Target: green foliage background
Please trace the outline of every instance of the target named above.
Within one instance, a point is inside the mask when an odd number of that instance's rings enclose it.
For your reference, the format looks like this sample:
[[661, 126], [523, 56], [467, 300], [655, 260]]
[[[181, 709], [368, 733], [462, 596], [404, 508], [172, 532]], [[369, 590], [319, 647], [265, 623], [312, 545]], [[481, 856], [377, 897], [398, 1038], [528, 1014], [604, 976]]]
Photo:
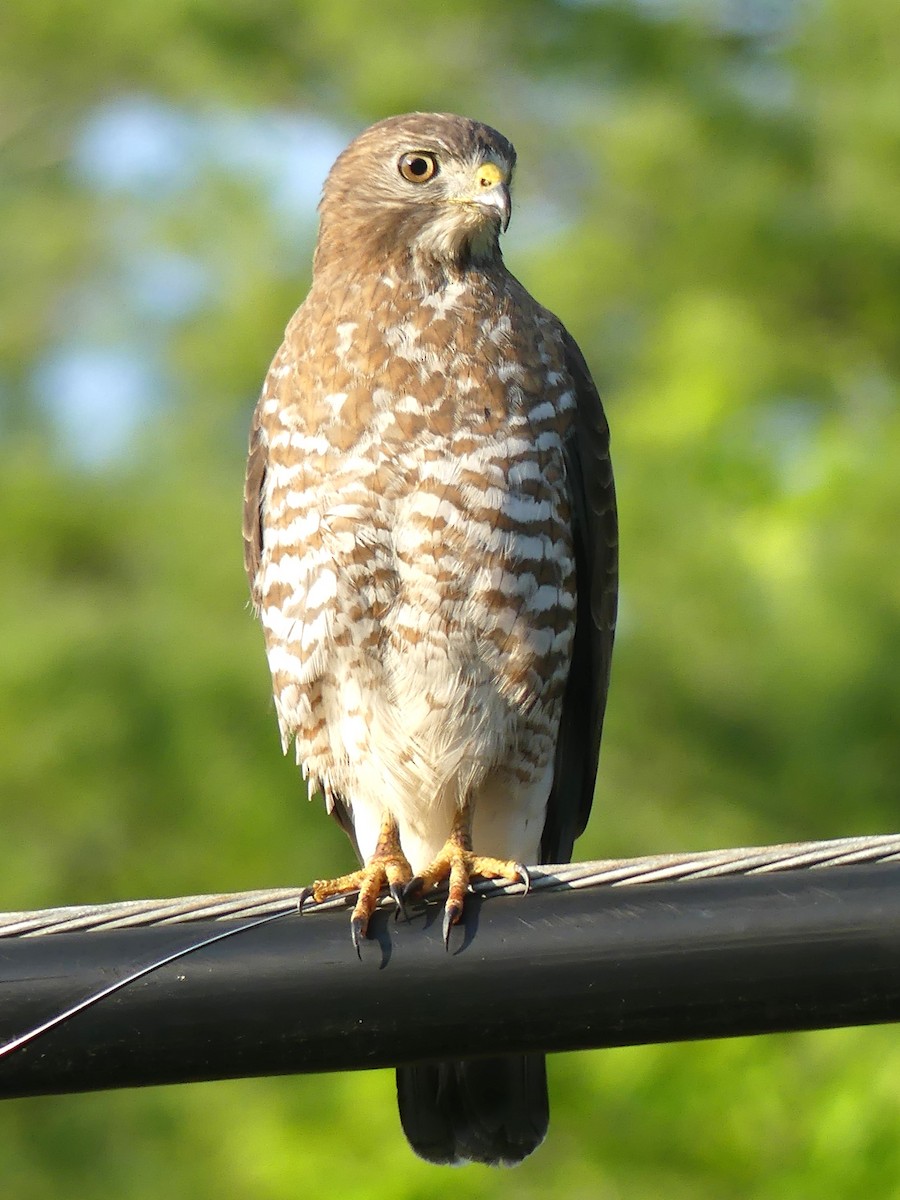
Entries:
[[[0, 17], [0, 262], [0, 433], [3, 439], [0, 539], [0, 793], [3, 909], [297, 883], [350, 862], [340, 831], [304, 802], [296, 770], [280, 756], [260, 635], [247, 609], [237, 530], [246, 426], [259, 381], [308, 280], [315, 205], [279, 202], [281, 174], [322, 176], [303, 156], [303, 129], [335, 150], [370, 120], [411, 108], [457, 110], [498, 125], [520, 149], [516, 215], [505, 246], [509, 265], [576, 333], [607, 400], [619, 483], [623, 555], [622, 619], [597, 808], [579, 853], [590, 858], [897, 829], [900, 701], [900, 304], [900, 8], [886, 0], [461, 1], [441, 8], [359, 0], [8, 0]], [[389, 1074], [251, 1081], [7, 1103], [0, 1108], [0, 1170], [8, 1197], [229, 1197], [274, 1200], [325, 1191], [334, 1196], [644, 1197], [900, 1197], [900, 1051], [891, 1030], [877, 1029], [561, 1056], [551, 1062], [554, 1116], [548, 1143], [516, 1173], [434, 1169], [414, 1160], [399, 1134]], [[60, 361], [92, 364], [113, 362], [145, 382], [137, 408], [109, 386], [97, 410], [73, 402]], [[168, 130], [155, 159], [134, 165], [128, 138], [97, 167], [90, 134], [122, 112], [149, 112], [151, 131]], [[121, 417], [134, 426], [102, 453], [104, 426]]]

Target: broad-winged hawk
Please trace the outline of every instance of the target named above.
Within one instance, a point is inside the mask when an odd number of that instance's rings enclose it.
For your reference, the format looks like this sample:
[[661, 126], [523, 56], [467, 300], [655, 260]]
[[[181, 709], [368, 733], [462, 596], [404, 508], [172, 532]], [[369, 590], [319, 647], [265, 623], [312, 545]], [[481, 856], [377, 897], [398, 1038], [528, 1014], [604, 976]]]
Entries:
[[[245, 557], [253, 598], [263, 624], [283, 745], [294, 743], [303, 774], [353, 840], [363, 865], [352, 875], [314, 884], [315, 896], [358, 891], [351, 927], [358, 947], [381, 889], [420, 894], [449, 879], [444, 936], [460, 916], [469, 877], [522, 877], [523, 863], [568, 861], [592, 801], [611, 657], [616, 600], [616, 520], [607, 423], [583, 357], [566, 329], [505, 268], [497, 242], [509, 219], [514, 147], [489, 126], [451, 115], [418, 113], [387, 119], [365, 131], [338, 158], [324, 187], [312, 285], [271, 365], [253, 421], [245, 500]], [[434, 1161], [517, 1162], [543, 1140], [548, 1114], [543, 1058], [532, 1056], [400, 1068], [397, 1089], [404, 1128], [416, 1152]]]

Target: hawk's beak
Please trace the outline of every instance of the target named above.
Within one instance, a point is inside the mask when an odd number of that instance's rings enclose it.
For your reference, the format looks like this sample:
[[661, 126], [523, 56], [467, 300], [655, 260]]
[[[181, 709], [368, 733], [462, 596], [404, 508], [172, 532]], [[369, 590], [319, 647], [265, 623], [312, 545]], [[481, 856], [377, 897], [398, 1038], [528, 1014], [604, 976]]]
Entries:
[[501, 231], [505, 232], [509, 224], [511, 213], [511, 200], [509, 187], [506, 176], [494, 162], [485, 162], [478, 167], [475, 179], [475, 188], [471, 198], [474, 202], [499, 213]]

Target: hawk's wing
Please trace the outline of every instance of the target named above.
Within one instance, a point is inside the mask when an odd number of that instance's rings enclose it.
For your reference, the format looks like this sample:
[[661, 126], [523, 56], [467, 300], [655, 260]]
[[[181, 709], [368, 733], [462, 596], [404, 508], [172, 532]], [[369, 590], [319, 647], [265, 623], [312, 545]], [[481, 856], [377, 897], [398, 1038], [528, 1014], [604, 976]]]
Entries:
[[609, 449], [609, 429], [596, 387], [579, 348], [570, 334], [564, 332], [567, 365], [575, 385], [577, 405], [576, 417], [565, 451], [576, 560], [577, 588], [576, 628], [572, 664], [564, 698], [553, 780], [541, 843], [542, 862], [569, 862], [575, 841], [586, 825], [592, 803], [610, 672], [618, 594], [618, 541], [615, 493]]
[[268, 454], [262, 435], [260, 420], [260, 408], [258, 404], [253, 415], [250, 433], [249, 453], [245, 477], [242, 531], [244, 564], [254, 605], [258, 608], [259, 598], [257, 579], [263, 547], [262, 509]]
[[[263, 550], [263, 508], [268, 457], [268, 449], [262, 433], [260, 417], [261, 401], [255, 409], [251, 424], [248, 458], [245, 477], [242, 527], [244, 564], [254, 605], [258, 610], [260, 599], [258, 576]], [[362, 862], [350, 812], [341, 797], [332, 795], [332, 804], [329, 811], [350, 839], [358, 856]]]

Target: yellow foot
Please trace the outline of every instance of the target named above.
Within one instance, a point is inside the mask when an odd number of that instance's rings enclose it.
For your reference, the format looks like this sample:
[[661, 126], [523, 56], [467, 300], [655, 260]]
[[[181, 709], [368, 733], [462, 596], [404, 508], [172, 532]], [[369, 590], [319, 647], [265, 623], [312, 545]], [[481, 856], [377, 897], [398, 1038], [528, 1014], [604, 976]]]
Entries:
[[526, 868], [518, 862], [477, 855], [461, 843], [459, 836], [452, 835], [438, 855], [426, 869], [410, 880], [403, 895], [410, 897], [424, 896], [445, 881], [449, 881], [449, 890], [444, 912], [442, 931], [445, 949], [448, 945], [451, 929], [461, 918], [466, 893], [473, 877], [504, 880], [510, 882], [523, 882], [526, 892], [531, 881]]
[[331, 880], [316, 880], [303, 894], [301, 901], [310, 895], [317, 902], [339, 895], [358, 893], [357, 900], [351, 915], [351, 937], [356, 951], [360, 956], [360, 942], [365, 936], [370, 918], [375, 909], [379, 896], [386, 888], [402, 911], [405, 891], [412, 877], [412, 870], [406, 858], [399, 849], [385, 853], [376, 852], [367, 864], [359, 870]]

